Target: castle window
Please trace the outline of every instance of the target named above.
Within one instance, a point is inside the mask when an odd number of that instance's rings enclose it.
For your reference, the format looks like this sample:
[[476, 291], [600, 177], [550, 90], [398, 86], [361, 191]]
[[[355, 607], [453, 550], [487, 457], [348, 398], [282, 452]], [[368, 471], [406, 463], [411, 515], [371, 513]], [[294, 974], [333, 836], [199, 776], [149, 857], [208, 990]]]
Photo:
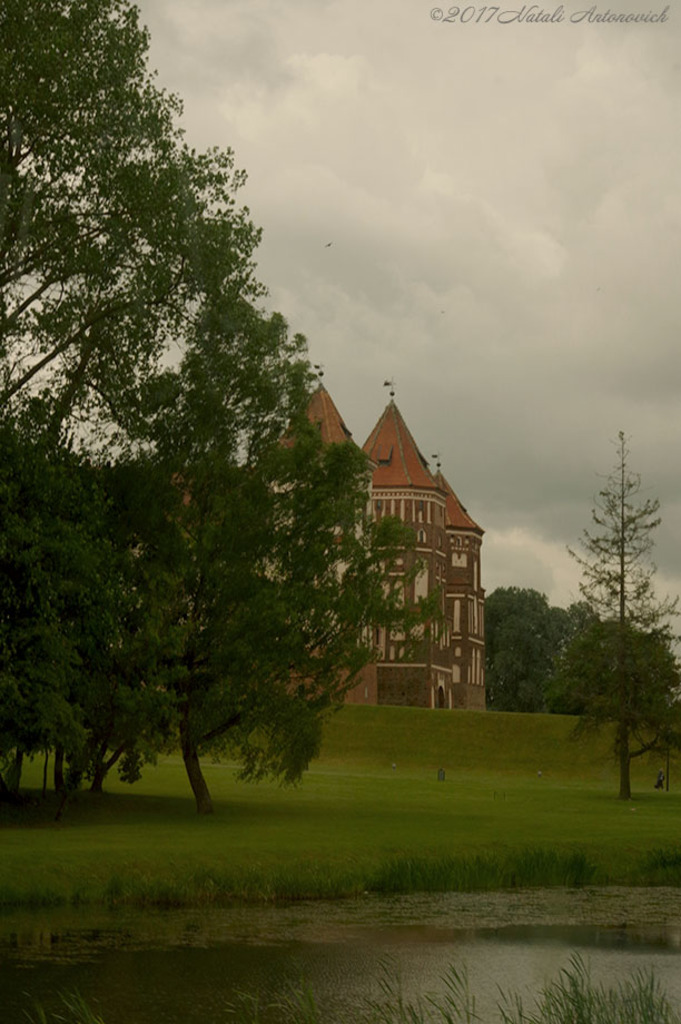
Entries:
[[453, 628], [455, 633], [461, 633], [461, 602], [458, 598], [454, 601], [453, 618]]
[[421, 530], [418, 531], [418, 540], [421, 544], [425, 543], [426, 538], [425, 531], [421, 529]]

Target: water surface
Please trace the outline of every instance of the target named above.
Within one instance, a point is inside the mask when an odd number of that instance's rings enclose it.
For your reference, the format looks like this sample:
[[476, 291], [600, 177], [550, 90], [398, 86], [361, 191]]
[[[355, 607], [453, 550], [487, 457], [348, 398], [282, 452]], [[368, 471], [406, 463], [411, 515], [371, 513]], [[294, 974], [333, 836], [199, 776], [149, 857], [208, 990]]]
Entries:
[[542, 890], [506, 893], [421, 895], [270, 907], [240, 907], [186, 911], [70, 910], [13, 913], [0, 916], [1, 1021], [20, 1021], [35, 999], [51, 1010], [59, 1005], [58, 992], [78, 989], [111, 1024], [213, 1024], [230, 1019], [227, 1010], [243, 991], [272, 1002], [290, 987], [307, 981], [332, 1022], [368, 998], [378, 999], [386, 962], [408, 997], [443, 991], [442, 979], [450, 965], [466, 971], [481, 1019], [495, 1022], [499, 991], [520, 992], [526, 1002], [579, 953], [589, 965], [594, 979], [610, 983], [651, 967], [669, 995], [681, 1009], [681, 893], [675, 889], [596, 889], [573, 891]]

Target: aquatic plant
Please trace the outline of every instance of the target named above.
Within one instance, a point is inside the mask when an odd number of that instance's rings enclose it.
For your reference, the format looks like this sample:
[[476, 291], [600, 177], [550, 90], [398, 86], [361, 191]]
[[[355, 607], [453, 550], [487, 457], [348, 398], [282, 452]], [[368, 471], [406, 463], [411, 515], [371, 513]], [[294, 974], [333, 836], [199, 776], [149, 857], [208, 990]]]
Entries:
[[[652, 972], [640, 971], [625, 981], [613, 986], [593, 983], [588, 966], [580, 956], [575, 955], [557, 977], [539, 992], [532, 1008], [526, 1009], [520, 995], [500, 993], [497, 1016], [494, 1021], [478, 1016], [474, 997], [470, 992], [465, 968], [451, 966], [443, 978], [443, 991], [437, 995], [421, 995], [414, 999], [405, 997], [399, 975], [392, 960], [385, 960], [379, 980], [381, 996], [344, 1011], [321, 1007], [309, 986], [303, 983], [285, 993], [273, 1002], [266, 1002], [257, 994], [241, 993], [225, 1011], [232, 1024], [264, 1024], [275, 1021], [279, 1024], [346, 1024], [681, 1024], [681, 1014], [671, 1003]], [[27, 1015], [30, 1024], [105, 1024], [76, 992], [63, 998], [64, 1010], [48, 1015], [38, 1007], [35, 1016]], [[124, 1024], [110, 1021], [106, 1024]]]
[[60, 995], [64, 1007], [64, 1011], [53, 1012], [48, 1015], [40, 1005], [35, 1008], [36, 1017], [27, 1012], [27, 1019], [30, 1024], [105, 1024], [104, 1020], [94, 1012], [78, 992]]
[[499, 1008], [502, 1024], [679, 1024], [681, 1016], [671, 1004], [651, 971], [640, 971], [619, 985], [607, 987], [593, 983], [588, 967], [580, 956], [575, 955], [570, 960], [569, 966], [561, 971], [559, 977], [549, 984], [541, 992], [534, 1010], [525, 1011], [519, 995], [505, 996]]

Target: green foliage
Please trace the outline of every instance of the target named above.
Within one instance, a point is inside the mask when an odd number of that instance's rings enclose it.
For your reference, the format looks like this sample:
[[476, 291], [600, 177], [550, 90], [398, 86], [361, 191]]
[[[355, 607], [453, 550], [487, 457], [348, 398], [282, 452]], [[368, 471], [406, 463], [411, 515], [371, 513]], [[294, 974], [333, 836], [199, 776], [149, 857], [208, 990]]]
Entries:
[[[68, 789], [76, 788], [85, 774], [98, 789], [105, 773], [123, 756], [126, 776], [132, 782], [141, 760], [152, 751], [161, 723], [165, 700], [144, 685], [144, 670], [148, 668], [148, 616], [140, 609], [135, 587], [136, 560], [128, 547], [121, 546], [106, 473], [64, 447], [33, 441], [9, 424], [0, 427], [0, 514], [3, 524], [0, 548], [0, 757], [3, 761], [57, 748], [65, 749], [69, 764], [65, 780]], [[18, 777], [7, 788], [18, 788]]]
[[[142, 577], [153, 588], [162, 579], [163, 596], [155, 686], [174, 696], [182, 749], [199, 810], [210, 811], [210, 800], [198, 766], [198, 754], [228, 749], [241, 760], [243, 778], [258, 779], [270, 774], [294, 783], [319, 749], [322, 715], [340, 703], [344, 693], [373, 654], [369, 631], [374, 624], [404, 623], [407, 616], [399, 592], [385, 589], [386, 566], [407, 540], [406, 531], [394, 519], [376, 524], [366, 521], [367, 464], [363, 453], [352, 444], [324, 446], [316, 429], [301, 414], [294, 420], [293, 443], [282, 443], [277, 415], [263, 425], [242, 417], [242, 410], [256, 408], [262, 396], [254, 393], [250, 404], [211, 410], [217, 425], [203, 435], [203, 386], [192, 392], [199, 377], [193, 351], [177, 372], [187, 383], [180, 409], [184, 429], [174, 430], [174, 409], [165, 409], [157, 453], [140, 477], [152, 480], [159, 497], [156, 502], [135, 502], [138, 563]], [[289, 407], [304, 398], [298, 362], [289, 365]], [[260, 361], [259, 337], [239, 345], [242, 363]], [[196, 418], [186, 417], [189, 400], [197, 402]], [[265, 445], [268, 429], [277, 434]]]
[[589, 617], [589, 608], [582, 603], [573, 604], [567, 610], [549, 606], [547, 598], [536, 590], [511, 587], [495, 589], [486, 599], [485, 611], [486, 687], [488, 706], [499, 711], [538, 712], [545, 711], [549, 702], [550, 685], [557, 660], [571, 638], [581, 630]]
[[[679, 683], [678, 665], [666, 633], [646, 633], [626, 623], [622, 628], [618, 622], [597, 622], [576, 638], [565, 653], [560, 666], [558, 681], [566, 702], [573, 702], [574, 710], [582, 709], [581, 728], [600, 727], [609, 722], [624, 724], [630, 745], [629, 756], [633, 758], [651, 750], [664, 750], [673, 742], [681, 726], [678, 709], [673, 699]], [[619, 753], [620, 731], [615, 738], [615, 753]], [[620, 669], [623, 659], [627, 672], [622, 676]]]
[[57, 428], [61, 423], [79, 424], [93, 442], [111, 423], [120, 427], [119, 440], [141, 429], [142, 394], [157, 375], [164, 350], [198, 328], [208, 307], [237, 298], [254, 300], [262, 291], [253, 279], [252, 253], [259, 237], [246, 212], [235, 207], [234, 195], [244, 180], [229, 151], [198, 155], [186, 147], [176, 123], [182, 107], [178, 99], [159, 90], [147, 65], [148, 35], [138, 24], [138, 10], [125, 0], [60, 0], [47, 4], [34, 0], [4, 0], [0, 18], [0, 409], [27, 412], [36, 426]]
[[[28, 498], [36, 526], [12, 524], [23, 576], [2, 605], [0, 747], [18, 771], [23, 752], [66, 747], [69, 782], [89, 777], [95, 790], [117, 762], [125, 780], [138, 778], [140, 763], [177, 732], [199, 809], [211, 809], [198, 754], [230, 748], [238, 752], [246, 778], [274, 775], [294, 782], [319, 749], [321, 715], [335, 705], [369, 656], [368, 626], [405, 620], [395, 593], [384, 594], [385, 563], [403, 538], [396, 525], [365, 523], [367, 469], [364, 456], [349, 444], [325, 449], [303, 415], [311, 381], [303, 337], [290, 335], [282, 317], [256, 308], [264, 291], [254, 278], [253, 254], [260, 236], [234, 198], [244, 180], [229, 151], [197, 154], [187, 148], [179, 127], [180, 101], [159, 90], [147, 65], [148, 37], [128, 0], [7, 0], [0, 12], [0, 417], [9, 428], [18, 424], [41, 448], [46, 477]], [[96, 470], [84, 462], [71, 464], [100, 502], [82, 500], [62, 468], [65, 437], [98, 456]], [[18, 504], [9, 481], [5, 505]], [[103, 466], [104, 449], [118, 464]]]
[[103, 511], [97, 486], [81, 463], [65, 449], [48, 451], [28, 442], [7, 426], [0, 429], [0, 563], [0, 758], [14, 751], [33, 753], [64, 742], [76, 749], [84, 745], [83, 718], [71, 700], [73, 683], [81, 671], [85, 630], [94, 632], [93, 644], [100, 640], [102, 593], [98, 585], [100, 558], [98, 548]]

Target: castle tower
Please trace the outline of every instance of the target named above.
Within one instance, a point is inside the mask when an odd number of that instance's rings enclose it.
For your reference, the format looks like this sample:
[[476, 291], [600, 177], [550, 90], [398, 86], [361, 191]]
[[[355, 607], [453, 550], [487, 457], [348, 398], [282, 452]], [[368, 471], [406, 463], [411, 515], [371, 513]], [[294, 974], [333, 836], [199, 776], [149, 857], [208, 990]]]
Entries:
[[468, 514], [443, 474], [438, 470], [435, 480], [446, 496], [446, 529], [448, 540], [448, 562], [446, 592], [447, 619], [451, 624], [452, 689], [454, 707], [484, 709], [486, 705], [484, 671], [485, 657], [484, 634], [484, 590], [481, 584], [481, 550], [483, 531]]
[[319, 428], [322, 440], [325, 444], [340, 443], [347, 441], [352, 441], [352, 435], [343, 420], [326, 388], [321, 383], [311, 397], [307, 409], [307, 416], [311, 423], [316, 424]]
[[377, 628], [375, 640], [379, 653], [377, 668], [378, 703], [428, 707], [454, 707], [450, 644], [451, 630], [446, 618], [446, 593], [448, 566], [446, 519], [446, 495], [429, 469], [395, 402], [391, 400], [364, 446], [364, 450], [376, 466], [372, 478], [372, 509], [375, 519], [392, 514], [413, 527], [415, 535], [415, 551], [406, 553], [399, 570], [406, 574], [418, 560], [423, 568], [405, 591], [405, 599], [412, 604], [436, 591], [441, 612], [445, 614], [445, 623], [435, 625], [416, 651], [406, 649], [403, 635], [391, 635], [385, 630]]
[[[368, 499], [373, 517], [396, 516], [414, 529], [415, 547], [396, 562], [395, 573], [406, 578], [418, 561], [421, 570], [405, 587], [405, 600], [412, 605], [433, 593], [441, 614], [418, 646], [408, 646], [403, 635], [375, 626], [372, 638], [379, 660], [365, 668], [345, 699], [352, 703], [400, 705], [434, 708], [485, 708], [484, 663], [484, 590], [481, 584], [480, 560], [483, 531], [470, 516], [439, 469], [433, 475], [395, 402], [391, 400], [365, 443], [371, 477]], [[355, 442], [326, 389], [320, 384], [308, 405], [308, 418], [318, 426], [324, 443]]]

